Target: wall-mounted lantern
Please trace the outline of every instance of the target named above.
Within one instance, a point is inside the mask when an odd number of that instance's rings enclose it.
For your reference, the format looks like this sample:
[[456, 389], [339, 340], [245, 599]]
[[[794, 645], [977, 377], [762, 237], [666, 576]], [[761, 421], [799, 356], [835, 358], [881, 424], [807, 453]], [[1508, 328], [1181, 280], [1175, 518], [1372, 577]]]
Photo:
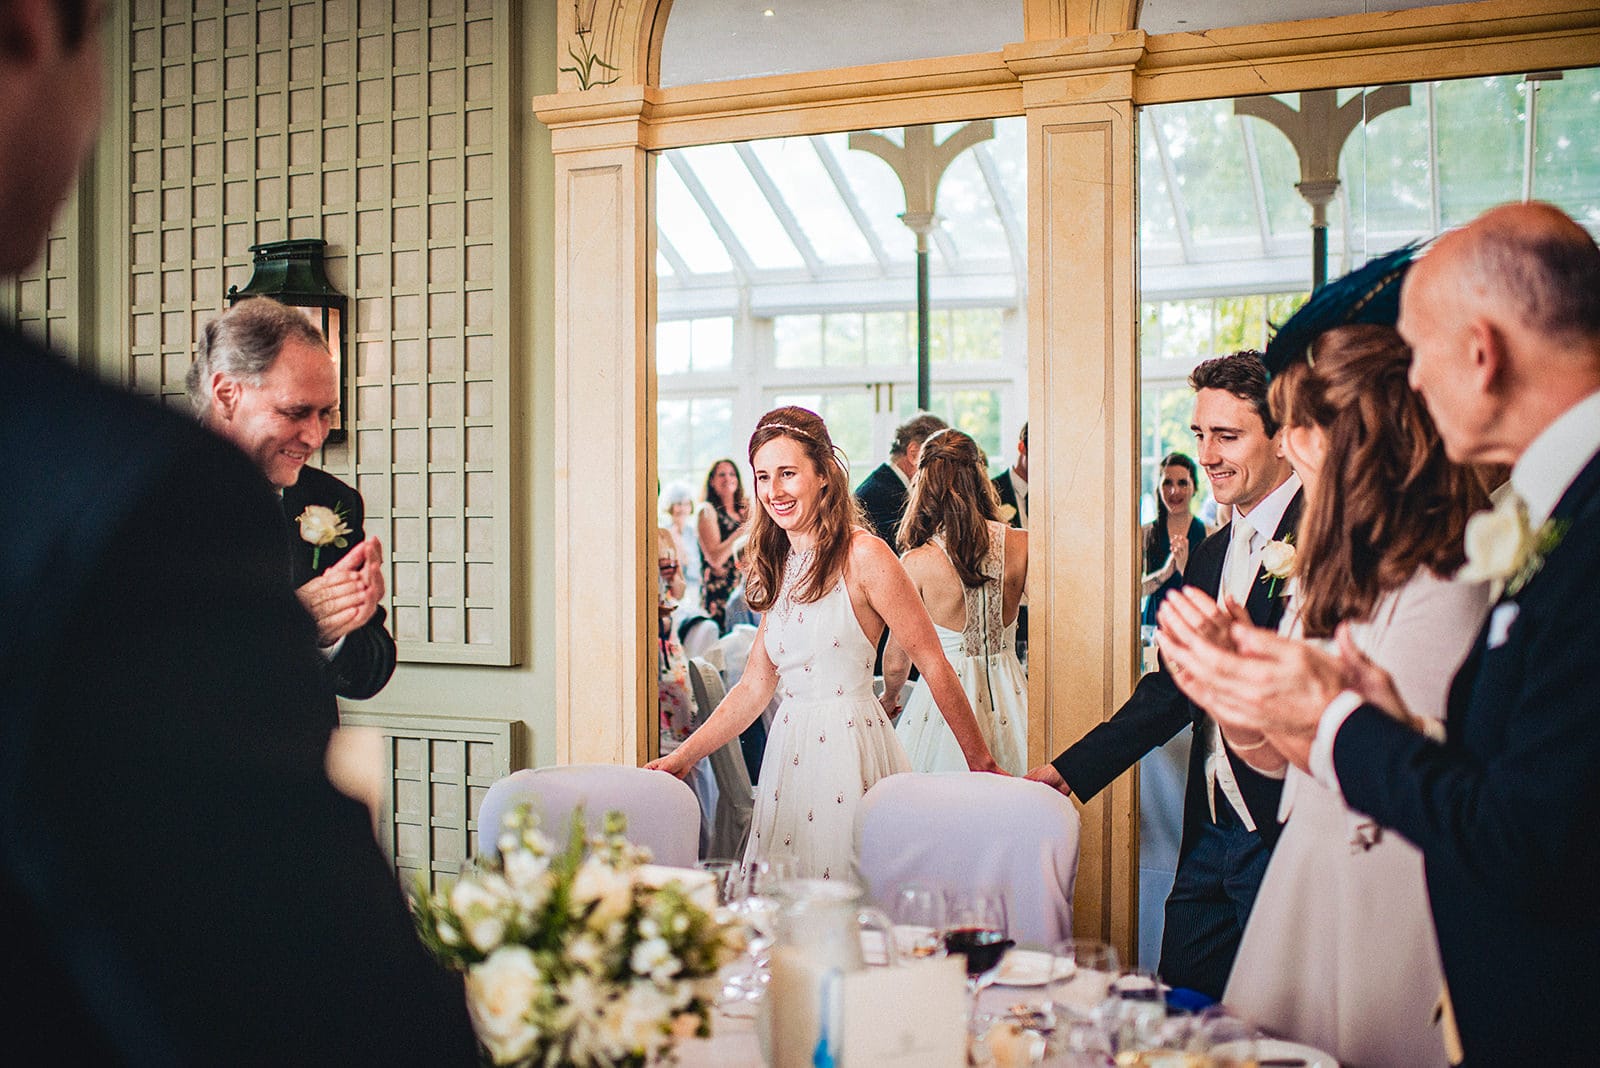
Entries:
[[226, 295], [229, 305], [253, 296], [268, 296], [284, 304], [297, 307], [322, 331], [335, 360], [339, 381], [340, 411], [335, 417], [327, 441], [343, 442], [347, 435], [344, 419], [349, 399], [347, 383], [344, 329], [349, 299], [331, 286], [325, 275], [324, 260], [325, 241], [317, 238], [260, 243], [249, 247], [254, 256], [252, 277], [245, 287], [231, 286]]

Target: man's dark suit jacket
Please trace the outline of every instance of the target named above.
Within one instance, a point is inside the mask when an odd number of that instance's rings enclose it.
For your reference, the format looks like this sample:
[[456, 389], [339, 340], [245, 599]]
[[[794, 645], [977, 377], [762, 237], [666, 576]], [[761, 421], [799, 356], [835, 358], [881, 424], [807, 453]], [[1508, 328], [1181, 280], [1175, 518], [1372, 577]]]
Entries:
[[[1142, 678], [1127, 702], [1107, 721], [1099, 725], [1055, 759], [1053, 765], [1077, 797], [1087, 801], [1153, 749], [1165, 743], [1187, 724], [1196, 727], [1196, 742], [1191, 749], [1184, 809], [1184, 825], [1179, 860], [1181, 866], [1198, 830], [1210, 821], [1210, 808], [1205, 793], [1204, 767], [1207, 747], [1199, 742], [1200, 729], [1209, 718], [1180, 691], [1164, 666]], [[1230, 761], [1241, 793], [1263, 839], [1274, 844], [1280, 829], [1276, 818], [1283, 782], [1259, 774], [1230, 752]], [[1185, 581], [1216, 597], [1231, 535], [1231, 523], [1205, 540], [1191, 555]], [[1251, 619], [1263, 627], [1276, 628], [1285, 608], [1281, 589], [1268, 596], [1269, 585], [1259, 570], [1246, 604]], [[1297, 527], [1303, 495], [1296, 492], [1273, 537], [1279, 540]]]
[[873, 531], [886, 540], [898, 554], [897, 536], [908, 498], [908, 490], [898, 474], [888, 462], [880, 465], [855, 489], [855, 494], [871, 522]]
[[995, 488], [1003, 510], [1004, 506], [1008, 506], [1013, 510], [1009, 522], [1010, 526], [1021, 529], [1022, 525], [1020, 505], [1010, 475], [1011, 469], [1009, 468], [991, 480]]
[[[288, 520], [293, 585], [297, 588], [326, 570], [364, 538], [364, 503], [360, 493], [339, 479], [319, 469], [304, 466], [295, 485], [283, 489], [283, 514]], [[385, 627], [386, 612], [381, 605], [366, 624], [347, 635], [339, 651], [330, 662], [336, 694], [347, 698], [362, 699], [373, 697], [387, 683], [396, 668], [396, 643]], [[346, 548], [327, 545], [316, 555], [313, 546], [300, 537], [296, 519], [307, 505], [320, 505], [338, 510], [351, 531]]]
[[[1444, 745], [1432, 743], [1369, 706], [1355, 710], [1335, 737], [1334, 762], [1346, 802], [1407, 837], [1422, 850], [1446, 979], [1470, 1065], [1593, 1064], [1600, 1056], [1600, 1014], [1594, 1005], [1600, 981], [1600, 772], [1600, 695], [1596, 680], [1600, 646], [1600, 456], [1595, 456], [1565, 493], [1551, 518], [1571, 525], [1524, 589], [1497, 605], [1450, 689]], [[1504, 628], [1503, 641], [1489, 649], [1489, 636]]]
[[310, 623], [290, 587], [277, 499], [248, 460], [186, 419], [97, 384], [8, 331], [0, 331], [0, 445], [17, 458], [0, 504], [0, 839], [0, 909], [7, 948], [0, 956], [0, 1033], [40, 1038], [57, 1064], [470, 1065], [476, 1060], [460, 982], [436, 968], [418, 942], [393, 872], [373, 839], [368, 810], [334, 789], [322, 767], [335, 712]]

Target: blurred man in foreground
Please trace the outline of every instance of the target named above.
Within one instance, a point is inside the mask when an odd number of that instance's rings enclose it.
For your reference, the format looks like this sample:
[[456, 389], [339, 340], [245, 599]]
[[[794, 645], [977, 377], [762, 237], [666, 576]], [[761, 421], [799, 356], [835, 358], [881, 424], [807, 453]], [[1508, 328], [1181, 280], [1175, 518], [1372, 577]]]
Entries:
[[[9, 329], [0, 330], [0, 442], [17, 461], [0, 506], [0, 868], [0, 903], [8, 948], [0, 965], [0, 1029], [19, 1042], [31, 1035], [56, 1064], [474, 1064], [474, 1045], [459, 983], [436, 969], [416, 940], [397, 884], [373, 838], [365, 809], [330, 786], [322, 762], [334, 714], [310, 619], [294, 598], [276, 500], [246, 459], [187, 420], [93, 382]], [[92, 140], [99, 110], [101, 5], [70, 0], [0, 0], [0, 272], [14, 274], [32, 262]]]

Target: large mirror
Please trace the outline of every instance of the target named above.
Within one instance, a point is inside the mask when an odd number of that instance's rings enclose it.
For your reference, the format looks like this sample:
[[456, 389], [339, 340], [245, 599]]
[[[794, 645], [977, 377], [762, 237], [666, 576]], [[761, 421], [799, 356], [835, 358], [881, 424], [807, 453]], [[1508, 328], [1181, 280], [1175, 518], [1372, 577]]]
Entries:
[[[693, 687], [686, 661], [702, 657], [729, 686], [739, 677], [756, 617], [744, 607], [738, 554], [740, 526], [755, 506], [745, 448], [758, 417], [775, 406], [796, 404], [819, 412], [848, 461], [852, 486], [888, 460], [896, 428], [924, 409], [972, 435], [988, 455], [993, 475], [1011, 468], [1028, 413], [1025, 128], [1021, 118], [997, 119], [698, 146], [661, 152], [655, 159], [657, 436], [662, 545], [676, 553], [680, 567], [661, 576], [661, 746], [671, 748], [716, 695]], [[744, 739], [750, 775], [758, 775], [761, 744], [759, 724]]]
[[[1600, 109], [1600, 69], [1583, 69], [1163, 105], [1144, 109], [1140, 118], [1141, 531], [1157, 521], [1163, 486], [1183, 483], [1186, 467], [1163, 463], [1176, 453], [1195, 459], [1188, 373], [1202, 359], [1265, 345], [1273, 326], [1290, 316], [1324, 275], [1334, 279], [1382, 253], [1464, 223], [1495, 203], [1528, 198], [1552, 201], [1600, 234], [1600, 147], [1591, 130]], [[1139, 960], [1153, 967], [1159, 951], [1164, 905], [1177, 860], [1191, 733], [1186, 730], [1140, 764]], [[1226, 521], [1201, 469], [1184, 506], [1211, 531]], [[1161, 576], [1168, 556], [1158, 552], [1142, 560], [1147, 574]], [[1141, 596], [1141, 618], [1149, 623], [1150, 597]], [[1145, 665], [1154, 668], [1154, 648], [1146, 646]], [[1319, 219], [1327, 223], [1321, 239], [1314, 232]]]

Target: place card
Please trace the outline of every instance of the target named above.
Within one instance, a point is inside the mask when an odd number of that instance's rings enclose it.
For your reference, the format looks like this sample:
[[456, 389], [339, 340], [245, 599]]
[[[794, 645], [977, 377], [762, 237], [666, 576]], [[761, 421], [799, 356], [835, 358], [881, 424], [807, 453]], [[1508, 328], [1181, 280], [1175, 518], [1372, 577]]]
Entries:
[[897, 967], [864, 969], [844, 975], [841, 984], [841, 1022], [836, 1068], [966, 1068], [967, 1000], [963, 959], [959, 955], [907, 962]]

